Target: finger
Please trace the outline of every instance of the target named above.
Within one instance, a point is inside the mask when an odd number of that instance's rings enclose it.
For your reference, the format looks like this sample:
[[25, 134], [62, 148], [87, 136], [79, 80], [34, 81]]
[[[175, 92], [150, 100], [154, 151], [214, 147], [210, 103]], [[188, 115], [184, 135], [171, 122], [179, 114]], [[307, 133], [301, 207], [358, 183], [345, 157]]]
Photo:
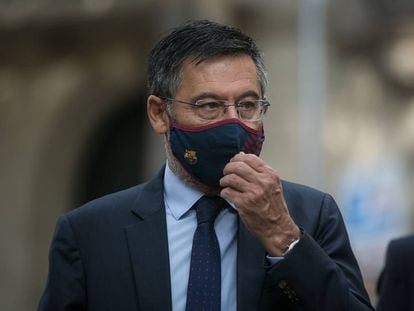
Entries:
[[223, 170], [223, 174], [224, 176], [232, 174], [238, 175], [244, 179], [249, 182], [254, 182], [256, 181], [258, 177], [257, 176], [259, 173], [246, 163], [241, 161], [233, 161], [235, 162], [230, 162], [225, 166]]
[[243, 192], [247, 191], [250, 187], [250, 182], [249, 182], [243, 178], [243, 177], [236, 174], [227, 174], [220, 179], [220, 186], [224, 188], [228, 187], [238, 191]]
[[242, 195], [242, 193], [232, 188], [228, 187], [221, 189], [220, 196], [223, 198], [228, 200], [234, 204], [236, 208], [236, 210], [240, 203], [241, 202], [239, 202]]
[[255, 170], [259, 172], [261, 172], [268, 168], [268, 167], [267, 163], [254, 154], [246, 154], [242, 152], [237, 154], [231, 159], [230, 163], [233, 162], [243, 162], [247, 164]]
[[[279, 182], [279, 178], [276, 172], [269, 166], [255, 155], [251, 155], [240, 153], [234, 157], [233, 161], [231, 161], [227, 164], [223, 170], [224, 176], [234, 174], [242, 178], [250, 184], [249, 186], [244, 183], [241, 188], [236, 179], [236, 183], [224, 184], [221, 186], [229, 186], [239, 190], [240, 191], [246, 191], [251, 190], [252, 187], [259, 185], [262, 185], [265, 189], [267, 184], [272, 184], [277, 185]], [[262, 165], [262, 170], [260, 171], [255, 170], [250, 164], [257, 161], [261, 162], [255, 167]]]
[[230, 161], [230, 162], [234, 160], [234, 158], [238, 155], [242, 155], [246, 154], [242, 151], [240, 152], [234, 156], [233, 157]]

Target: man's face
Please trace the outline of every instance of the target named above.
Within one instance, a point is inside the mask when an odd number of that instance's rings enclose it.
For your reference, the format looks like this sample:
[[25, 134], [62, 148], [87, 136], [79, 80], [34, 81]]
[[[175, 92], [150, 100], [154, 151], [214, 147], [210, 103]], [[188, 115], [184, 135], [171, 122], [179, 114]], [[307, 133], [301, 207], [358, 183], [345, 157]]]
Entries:
[[[243, 55], [237, 56], [221, 56], [206, 60], [197, 65], [195, 63], [188, 61], [184, 63], [182, 71], [182, 81], [175, 95], [175, 99], [193, 103], [197, 100], [202, 99], [215, 99], [226, 100], [230, 104], [234, 104], [242, 100], [251, 99], [255, 100], [260, 99], [262, 95], [255, 65], [250, 56]], [[208, 121], [202, 119], [194, 112], [194, 108], [188, 105], [177, 103], [173, 103], [173, 114], [177, 123], [187, 126], [198, 126], [217, 121], [218, 120]], [[220, 119], [234, 118], [238, 118], [235, 107], [233, 106], [227, 108], [225, 115]], [[245, 124], [251, 127], [258, 128], [261, 123], [250, 123]]]
[[[241, 101], [257, 100], [262, 99], [262, 95], [255, 64], [250, 56], [244, 55], [215, 57], [204, 61], [197, 65], [190, 61], [184, 62], [182, 70], [182, 81], [171, 103], [172, 115], [174, 122], [182, 126], [195, 127], [206, 125], [223, 119], [238, 118], [237, 112], [234, 106], [228, 106], [218, 117], [210, 118], [203, 118], [199, 110], [191, 105], [181, 103], [177, 101], [194, 103], [198, 100], [221, 100], [226, 101], [226, 105], [233, 105]], [[173, 155], [169, 140], [170, 119], [165, 108], [165, 100], [155, 95], [150, 95], [147, 101], [147, 110], [150, 122], [155, 132], [164, 135], [168, 163], [173, 172], [187, 183], [197, 188], [206, 194], [217, 195], [221, 189], [203, 184], [184, 169], [177, 158]], [[250, 127], [259, 130], [261, 126], [261, 121], [246, 121], [240, 120]]]

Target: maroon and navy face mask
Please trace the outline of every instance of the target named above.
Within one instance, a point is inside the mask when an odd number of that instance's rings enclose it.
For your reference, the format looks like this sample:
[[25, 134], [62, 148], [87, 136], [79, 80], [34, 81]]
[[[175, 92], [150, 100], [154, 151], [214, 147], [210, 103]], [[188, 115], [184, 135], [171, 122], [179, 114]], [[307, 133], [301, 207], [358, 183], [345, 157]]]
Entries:
[[172, 152], [186, 170], [190, 174], [198, 179], [204, 184], [215, 187], [219, 187], [219, 181], [223, 176], [223, 169], [233, 156], [242, 151], [246, 153], [251, 153], [258, 156], [260, 154], [264, 140], [264, 135], [263, 126], [258, 130], [248, 127], [238, 119], [228, 119], [198, 127], [188, 127], [172, 123], [170, 127], [169, 140]]

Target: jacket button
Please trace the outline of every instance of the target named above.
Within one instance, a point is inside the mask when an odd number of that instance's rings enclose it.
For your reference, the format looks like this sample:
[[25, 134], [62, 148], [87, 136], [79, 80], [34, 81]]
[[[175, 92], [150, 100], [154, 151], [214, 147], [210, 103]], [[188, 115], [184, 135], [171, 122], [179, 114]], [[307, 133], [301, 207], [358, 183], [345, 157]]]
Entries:
[[282, 289], [285, 289], [287, 286], [287, 282], [284, 280], [280, 280], [278, 283], [278, 287]]

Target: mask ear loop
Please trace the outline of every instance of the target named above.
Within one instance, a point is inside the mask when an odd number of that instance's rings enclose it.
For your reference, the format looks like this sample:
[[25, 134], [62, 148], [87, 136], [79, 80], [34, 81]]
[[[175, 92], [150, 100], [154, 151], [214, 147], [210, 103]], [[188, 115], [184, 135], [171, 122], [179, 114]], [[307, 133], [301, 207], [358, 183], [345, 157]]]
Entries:
[[[172, 151], [170, 143], [170, 136], [171, 126], [175, 123], [171, 115], [167, 106], [168, 105], [167, 100], [162, 98], [161, 110], [162, 108], [163, 112], [166, 112], [169, 122], [169, 126], [168, 130], [164, 135], [165, 142], [169, 151], [167, 151], [175, 160], [176, 163], [180, 163], [180, 161]], [[173, 164], [172, 160], [171, 163], [169, 160], [169, 165], [173, 165]], [[184, 166], [183, 169], [185, 169]]]
[[167, 100], [162, 98], [161, 108], [163, 112], [165, 112], [167, 115], [169, 123], [169, 127], [167, 132], [165, 134], [165, 138], [168, 142], [169, 140], [169, 138], [171, 127], [172, 126], [176, 123], [171, 115], [169, 111], [168, 106]]
[[168, 108], [168, 104], [167, 101], [169, 100], [163, 99], [162, 104], [162, 106], [161, 106], [163, 110], [164, 111], [166, 112], [168, 119], [170, 123], [170, 127], [178, 123], [176, 122], [171, 114], [171, 112]]
[[167, 105], [165, 100], [163, 99], [162, 98], [161, 108], [163, 112], [167, 112], [168, 113], [167, 109]]
[[[169, 144], [170, 136], [171, 125], [173, 124], [173, 120], [168, 110], [167, 104], [165, 100], [163, 100], [161, 108], [162, 108], [163, 112], [164, 112], [168, 115], [167, 116], [169, 123], [168, 129], [166, 133], [164, 135], [165, 141], [166, 139], [167, 144]], [[170, 153], [175, 157], [172, 152]], [[171, 149], [171, 147], [169, 147], [167, 148]]]

